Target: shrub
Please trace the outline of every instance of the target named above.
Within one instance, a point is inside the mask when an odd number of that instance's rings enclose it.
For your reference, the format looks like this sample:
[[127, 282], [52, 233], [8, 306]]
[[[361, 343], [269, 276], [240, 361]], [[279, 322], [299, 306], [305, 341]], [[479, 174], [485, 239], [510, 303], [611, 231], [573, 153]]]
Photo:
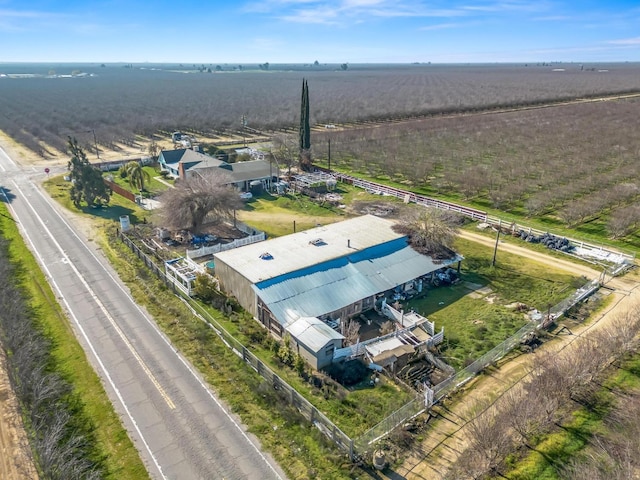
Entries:
[[352, 360], [347, 362], [331, 364], [327, 369], [327, 373], [334, 379], [341, 384], [345, 386], [350, 386], [358, 384], [365, 379], [369, 372], [366, 366], [359, 360]]

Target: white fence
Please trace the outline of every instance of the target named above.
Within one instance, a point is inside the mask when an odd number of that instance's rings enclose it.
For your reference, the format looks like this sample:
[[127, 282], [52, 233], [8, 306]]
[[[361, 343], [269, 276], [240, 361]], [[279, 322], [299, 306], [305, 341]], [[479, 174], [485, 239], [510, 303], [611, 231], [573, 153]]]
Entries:
[[186, 253], [187, 258], [192, 259], [236, 248], [265, 240], [267, 235], [263, 232], [246, 237], [241, 239], [237, 239], [232, 242], [224, 244], [220, 244], [204, 247], [205, 246], [192, 250], [187, 250]]
[[392, 187], [387, 186], [364, 180], [341, 173], [331, 172], [338, 180], [364, 189], [369, 193], [382, 195], [393, 196], [401, 199], [407, 203], [415, 203], [420, 205], [453, 211], [476, 220], [482, 221], [486, 221], [487, 217], [487, 213], [479, 210], [417, 194]]
[[[364, 180], [337, 172], [330, 172], [337, 180], [364, 189], [370, 193], [391, 196], [401, 199], [406, 203], [415, 203], [421, 205], [455, 212], [477, 221], [485, 222], [492, 226], [505, 228], [513, 225], [514, 230], [522, 230], [540, 235], [553, 232], [547, 232], [524, 225], [505, 221], [495, 216], [490, 216], [487, 212], [417, 194], [403, 190]], [[635, 259], [635, 253], [627, 253], [608, 247], [593, 244], [561, 235], [556, 236], [566, 238], [578, 251], [574, 255], [583, 259], [587, 258], [619, 264], [633, 263]]]

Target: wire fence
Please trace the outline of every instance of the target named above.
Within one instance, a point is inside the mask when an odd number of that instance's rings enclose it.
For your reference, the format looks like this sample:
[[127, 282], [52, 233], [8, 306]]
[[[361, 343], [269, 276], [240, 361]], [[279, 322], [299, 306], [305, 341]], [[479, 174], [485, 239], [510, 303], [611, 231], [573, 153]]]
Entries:
[[398, 427], [406, 423], [426, 410], [427, 406], [425, 399], [422, 395], [418, 395], [413, 399], [385, 418], [376, 425], [354, 440], [354, 448], [356, 452], [363, 453], [371, 450], [374, 444], [394, 430]]
[[305, 418], [324, 434], [339, 448], [349, 454], [352, 459], [355, 455], [354, 444], [352, 439], [285, 381], [268, 367], [265, 363], [252, 353], [207, 312], [200, 304], [176, 288], [175, 284], [167, 277], [163, 269], [150, 257], [137, 246], [124, 232], [120, 232], [120, 238], [152, 272], [176, 293], [179, 297], [191, 310], [194, 314], [212, 328], [225, 345], [269, 383], [279, 393], [278, 397], [283, 401], [293, 406]]

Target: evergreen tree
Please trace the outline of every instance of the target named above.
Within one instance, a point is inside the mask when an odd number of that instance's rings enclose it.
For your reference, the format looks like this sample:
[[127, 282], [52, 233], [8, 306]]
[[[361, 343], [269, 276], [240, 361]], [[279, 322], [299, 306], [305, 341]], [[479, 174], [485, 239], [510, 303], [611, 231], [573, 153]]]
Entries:
[[307, 171], [311, 170], [311, 148], [310, 135], [309, 112], [309, 103], [308, 86], [307, 81], [303, 79], [302, 87], [301, 104], [300, 124], [299, 135], [300, 159], [300, 166], [302, 170]]
[[104, 183], [101, 171], [90, 164], [83, 150], [78, 144], [76, 139], [68, 137], [68, 147], [72, 157], [68, 163], [68, 168], [70, 172], [69, 177], [73, 184], [70, 191], [71, 200], [78, 209], [83, 201], [89, 206], [100, 206], [108, 203], [110, 199], [111, 191], [108, 186]]

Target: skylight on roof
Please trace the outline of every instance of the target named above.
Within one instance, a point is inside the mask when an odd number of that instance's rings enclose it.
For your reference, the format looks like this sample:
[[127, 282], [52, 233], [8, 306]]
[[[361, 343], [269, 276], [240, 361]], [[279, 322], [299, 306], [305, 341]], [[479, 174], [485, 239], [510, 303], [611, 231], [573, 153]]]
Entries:
[[327, 243], [321, 238], [317, 238], [315, 239], [310, 241], [309, 243], [315, 246], [320, 246], [327, 245]]
[[271, 260], [275, 257], [268, 252], [263, 252], [265, 253], [260, 254], [259, 258], [263, 259], [264, 260]]

